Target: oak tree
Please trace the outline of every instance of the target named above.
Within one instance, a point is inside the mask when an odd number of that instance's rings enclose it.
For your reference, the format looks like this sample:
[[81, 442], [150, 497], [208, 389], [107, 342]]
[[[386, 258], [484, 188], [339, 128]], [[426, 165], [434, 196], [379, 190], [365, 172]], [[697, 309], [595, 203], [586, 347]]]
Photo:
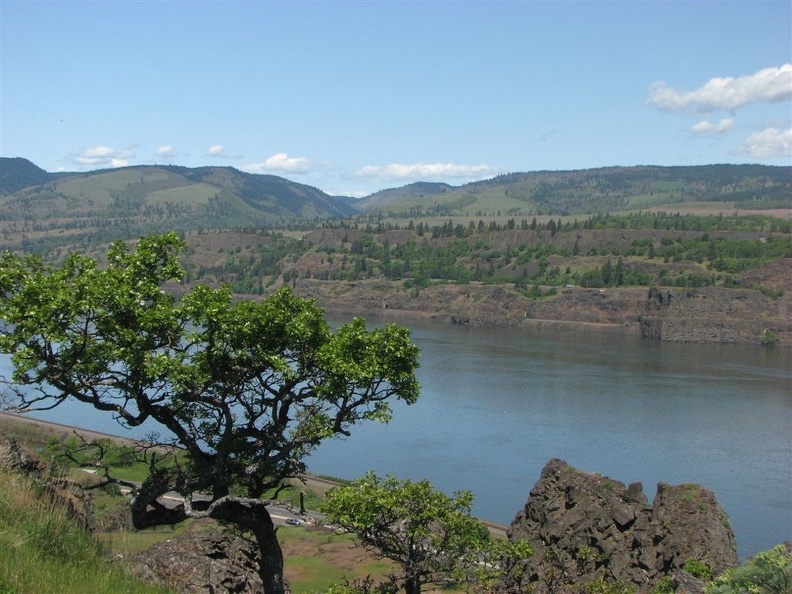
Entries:
[[461, 491], [449, 496], [433, 488], [429, 481], [400, 480], [391, 476], [380, 478], [372, 471], [346, 486], [334, 488], [327, 492], [322, 507], [329, 522], [355, 534], [362, 545], [376, 556], [394, 561], [400, 568], [402, 574], [390, 576], [394, 582], [400, 582], [407, 594], [419, 594], [425, 584], [445, 585], [450, 580], [466, 581], [486, 586], [487, 591], [493, 592], [515, 574], [515, 567], [532, 552], [527, 544], [491, 539], [487, 527], [471, 515], [472, 495], [469, 491]]
[[[419, 354], [406, 329], [391, 325], [369, 331], [358, 318], [332, 331], [316, 303], [283, 289], [261, 302], [233, 300], [229, 289], [196, 286], [177, 299], [170, 283], [184, 278], [179, 256], [186, 244], [174, 233], [143, 237], [133, 250], [121, 241], [110, 246], [104, 266], [92, 258], [73, 253], [59, 266], [48, 265], [37, 258], [0, 254], [0, 352], [12, 354], [13, 375], [5, 381], [14, 391], [18, 411], [49, 409], [71, 398], [112, 415], [124, 428], [156, 423], [163, 432], [156, 451], [161, 458], [165, 445], [179, 450], [168, 463], [152, 458], [147, 479], [137, 490], [132, 505], [133, 524], [138, 528], [177, 523], [190, 518], [212, 517], [251, 532], [261, 552], [259, 572], [267, 594], [284, 592], [283, 558], [264, 494], [306, 471], [305, 457], [328, 437], [347, 435], [355, 424], [368, 420], [388, 422], [394, 398], [413, 404], [420, 393], [415, 375]], [[166, 507], [162, 498], [167, 492], [178, 492], [182, 502]]]

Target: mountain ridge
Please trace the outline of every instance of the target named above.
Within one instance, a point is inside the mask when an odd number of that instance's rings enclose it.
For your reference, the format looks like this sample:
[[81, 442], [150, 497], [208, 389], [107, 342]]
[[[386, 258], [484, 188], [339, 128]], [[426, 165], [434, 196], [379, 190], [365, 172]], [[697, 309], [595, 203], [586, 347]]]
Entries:
[[82, 231], [92, 227], [90, 241], [104, 241], [114, 235], [131, 238], [162, 230], [193, 231], [201, 229], [272, 228], [299, 221], [342, 219], [352, 216], [356, 211], [346, 203], [313, 187], [271, 175], [250, 174], [230, 167], [209, 167], [191, 168], [169, 165], [143, 165], [83, 172], [48, 173], [24, 158], [0, 158], [0, 218], [6, 233], [29, 233], [30, 237], [49, 232], [87, 235]]
[[515, 216], [548, 215], [586, 215], [627, 210], [636, 210], [688, 202], [733, 202], [749, 208], [792, 208], [792, 167], [747, 164], [741, 165], [716, 164], [689, 166], [616, 166], [577, 170], [518, 172], [509, 173], [455, 187], [450, 186], [442, 191], [431, 194], [432, 202], [427, 204], [424, 196], [418, 197], [407, 192], [396, 195], [391, 191], [386, 196], [396, 196], [389, 200], [372, 200], [368, 196], [359, 203], [367, 214], [379, 214], [384, 216], [457, 215], [491, 216], [499, 214]]

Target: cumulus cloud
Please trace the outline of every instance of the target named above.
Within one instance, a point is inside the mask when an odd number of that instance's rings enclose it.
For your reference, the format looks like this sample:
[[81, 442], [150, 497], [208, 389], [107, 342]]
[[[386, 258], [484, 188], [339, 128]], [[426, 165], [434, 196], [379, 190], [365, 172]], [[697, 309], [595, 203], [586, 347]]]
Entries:
[[67, 160], [82, 168], [88, 169], [124, 167], [129, 165], [129, 159], [135, 157], [134, 151], [130, 149], [119, 151], [107, 146], [102, 145], [84, 149], [78, 153], [67, 158]]
[[301, 157], [290, 157], [287, 153], [281, 152], [271, 156], [264, 161], [243, 166], [239, 169], [252, 173], [271, 173], [275, 172], [284, 173], [306, 173], [311, 167], [311, 163], [307, 158]]
[[753, 157], [761, 159], [779, 158], [784, 157], [789, 158], [792, 154], [792, 128], [782, 129], [771, 127], [752, 134], [745, 139], [742, 146], [742, 152]]
[[689, 128], [694, 133], [700, 135], [711, 136], [725, 133], [735, 125], [735, 120], [731, 118], [725, 118], [716, 123], [711, 122], [707, 120], [702, 121]]
[[206, 155], [210, 157], [217, 158], [227, 158], [226, 150], [224, 145], [219, 144], [210, 146], [207, 150]]
[[751, 75], [736, 77], [723, 77], [713, 78], [697, 89], [693, 90], [682, 90], [671, 88], [663, 81], [654, 82], [650, 88], [647, 103], [660, 109], [673, 112], [692, 111], [707, 113], [718, 110], [733, 110], [753, 103], [776, 103], [792, 98], [792, 64], [785, 64], [779, 67], [765, 68]]
[[362, 168], [357, 174], [358, 176], [383, 180], [434, 180], [457, 179], [482, 179], [497, 174], [496, 169], [486, 164], [473, 165], [446, 163], [426, 163], [404, 164], [395, 163], [381, 166], [375, 165], [368, 165]]
[[162, 145], [156, 150], [157, 157], [164, 158], [169, 158], [175, 156], [176, 152], [174, 147], [170, 145]]

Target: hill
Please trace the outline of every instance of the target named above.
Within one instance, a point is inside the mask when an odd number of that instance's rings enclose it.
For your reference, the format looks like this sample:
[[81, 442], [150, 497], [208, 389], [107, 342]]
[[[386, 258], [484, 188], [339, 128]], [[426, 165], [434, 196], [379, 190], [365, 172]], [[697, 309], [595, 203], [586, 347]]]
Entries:
[[670, 167], [647, 166], [602, 168], [576, 171], [545, 171], [508, 174], [458, 187], [431, 188], [421, 185], [422, 192], [413, 191], [412, 185], [375, 194], [360, 201], [357, 205], [363, 213], [390, 216], [413, 217], [424, 215], [512, 216], [579, 215], [646, 209], [667, 205], [697, 202], [721, 202], [745, 209], [792, 208], [792, 167], [777, 167], [757, 165], [708, 165], [704, 166]]
[[348, 217], [356, 211], [345, 203], [315, 188], [275, 176], [250, 174], [228, 167], [205, 167], [193, 169], [173, 166], [140, 166], [81, 173], [57, 174], [47, 173], [25, 159], [3, 158], [0, 162], [2, 184], [0, 192], [0, 247], [31, 249], [31, 243], [39, 243], [42, 250], [56, 245], [97, 243], [111, 240], [137, 237], [148, 233], [175, 230], [186, 232], [207, 229], [270, 228], [291, 222]]
[[0, 197], [30, 186], [43, 184], [56, 179], [62, 176], [61, 174], [49, 173], [24, 158], [0, 158]]
[[421, 199], [455, 190], [454, 186], [444, 183], [416, 182], [401, 187], [382, 190], [360, 200], [354, 204], [355, 208], [362, 212], [381, 210], [391, 204], [407, 200]]

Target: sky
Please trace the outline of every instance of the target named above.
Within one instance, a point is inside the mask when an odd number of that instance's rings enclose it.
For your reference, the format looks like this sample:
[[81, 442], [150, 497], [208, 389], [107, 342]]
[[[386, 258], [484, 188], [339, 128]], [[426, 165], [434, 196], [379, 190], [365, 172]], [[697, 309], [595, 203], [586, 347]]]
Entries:
[[0, 157], [25, 157], [47, 171], [83, 171], [131, 165], [231, 166], [244, 171], [278, 175], [337, 195], [362, 196], [417, 181], [439, 181], [458, 185], [510, 172], [583, 169], [608, 166], [754, 163], [790, 166], [792, 157], [792, 2], [575, 1], [438, 1], [434, 2], [356, 1], [73, 1], [0, 0]]

